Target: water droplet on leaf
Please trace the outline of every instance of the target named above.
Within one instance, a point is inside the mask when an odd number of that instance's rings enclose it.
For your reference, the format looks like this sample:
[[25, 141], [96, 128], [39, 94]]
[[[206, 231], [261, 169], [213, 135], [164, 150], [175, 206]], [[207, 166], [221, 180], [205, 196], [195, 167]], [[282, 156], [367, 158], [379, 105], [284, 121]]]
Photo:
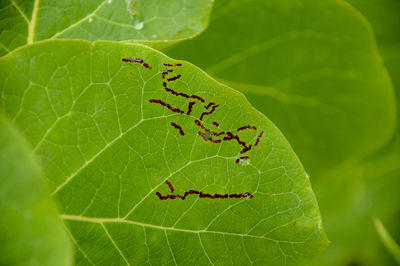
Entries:
[[244, 166], [248, 166], [250, 163], [250, 159], [240, 159], [239, 161], [239, 165]]
[[140, 30], [143, 29], [144, 25], [144, 22], [138, 19], [137, 18], [134, 22], [134, 27], [136, 30]]

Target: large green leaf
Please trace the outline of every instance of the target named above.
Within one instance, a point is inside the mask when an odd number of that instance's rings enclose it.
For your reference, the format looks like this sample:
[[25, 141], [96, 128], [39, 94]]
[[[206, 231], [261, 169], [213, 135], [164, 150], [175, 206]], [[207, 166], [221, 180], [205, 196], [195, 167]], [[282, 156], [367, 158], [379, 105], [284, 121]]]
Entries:
[[397, 103], [400, 104], [400, 30], [399, 32], [400, 24], [400, 1], [396, 0], [347, 0], [367, 18], [375, 33], [379, 50], [383, 58], [386, 67], [387, 67], [395, 88], [397, 97]]
[[54, 204], [51, 199], [40, 170], [36, 162], [32, 157], [25, 141], [21, 136], [1, 115], [0, 118], [0, 231], [0, 265], [70, 265], [72, 261], [72, 251], [65, 231], [61, 221], [57, 216], [57, 212]]
[[400, 156], [393, 142], [391, 148], [383, 150], [377, 155], [367, 159], [349, 162], [322, 176], [318, 181], [313, 184], [324, 220], [324, 225], [332, 243], [328, 250], [312, 265], [395, 265], [392, 257], [385, 249], [381, 243], [374, 227], [374, 218], [380, 217], [391, 230], [398, 237], [400, 233], [398, 229], [400, 214], [399, 210], [400, 198], [398, 191], [400, 184]]
[[0, 0], [0, 56], [5, 54], [22, 45], [46, 39], [64, 39], [111, 40], [121, 41], [130, 40], [141, 40], [154, 45], [165, 45], [164, 41], [185, 39], [195, 36], [204, 30], [207, 26], [213, 0], [92, 0], [88, 1], [74, 0], [57, 1], [51, 0]]
[[[320, 252], [327, 244], [316, 201], [303, 168], [291, 148], [278, 129], [267, 119], [250, 105], [243, 95], [217, 82], [189, 63], [173, 60], [150, 48], [136, 44], [131, 45], [109, 42], [61, 41], [47, 41], [20, 49], [0, 59], [0, 82], [3, 95], [2, 109], [24, 133], [34, 148], [34, 153], [40, 158], [54, 195], [62, 206], [62, 214], [77, 245], [77, 262], [102, 264], [122, 263], [145, 264], [231, 264], [259, 263], [271, 265], [297, 264], [304, 259]], [[186, 199], [160, 200], [156, 193], [182, 195], [190, 189], [210, 194], [200, 197], [193, 192]], [[253, 147], [242, 155], [239, 140]], [[214, 132], [231, 132], [217, 136], [202, 130], [200, 124]], [[217, 195], [230, 194], [231, 198], [211, 199]], [[170, 191], [166, 181], [175, 186], [175, 192]], [[243, 125], [252, 127], [239, 130]], [[215, 104], [207, 109], [210, 102]]]
[[372, 152], [389, 140], [395, 126], [395, 103], [391, 83], [378, 54], [371, 29], [364, 19], [350, 6], [342, 1], [330, 0], [321, 1], [309, 0], [232, 1], [222, 0], [216, 2], [209, 27], [205, 33], [194, 39], [180, 44], [166, 53], [177, 58], [184, 58], [198, 65], [211, 75], [244, 92], [252, 104], [270, 118], [283, 132], [306, 167], [313, 177], [344, 160]]
[[[400, 218], [400, 199], [398, 191], [400, 184], [400, 132], [398, 127], [396, 134], [391, 142], [378, 153], [368, 159], [350, 163], [323, 177], [321, 183], [315, 183], [314, 185], [325, 221], [327, 233], [331, 236], [332, 245], [326, 253], [320, 259], [316, 261], [315, 265], [346, 265], [350, 264], [367, 265], [392, 265], [396, 263], [380, 242], [377, 234], [374, 230], [373, 219], [379, 216], [389, 228], [395, 239], [400, 240], [399, 222]], [[400, 104], [400, 33], [399, 29], [400, 23], [400, 2], [395, 0], [367, 0], [363, 1], [349, 0], [349, 2], [365, 15], [374, 30], [379, 50], [388, 69], [397, 95], [397, 103]]]

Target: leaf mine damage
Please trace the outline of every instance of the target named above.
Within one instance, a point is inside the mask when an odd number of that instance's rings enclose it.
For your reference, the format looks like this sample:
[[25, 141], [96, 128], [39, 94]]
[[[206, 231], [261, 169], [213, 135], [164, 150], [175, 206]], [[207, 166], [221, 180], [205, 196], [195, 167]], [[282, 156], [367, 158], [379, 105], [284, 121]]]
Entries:
[[133, 58], [127, 57], [129, 58], [122, 58], [122, 62], [138, 63], [144, 65], [142, 66], [148, 69], [152, 69], [152, 67], [146, 63], [144, 61], [142, 58]]
[[[254, 144], [249, 144], [231, 131], [223, 131], [217, 132], [205, 127], [202, 121], [207, 116], [211, 116], [216, 111], [219, 106], [219, 104], [210, 101], [205, 105], [203, 105], [204, 110], [201, 114], [199, 119], [195, 119], [194, 122], [200, 129], [197, 133], [204, 141], [214, 143], [220, 143], [224, 141], [228, 141], [235, 140], [242, 148], [239, 154], [244, 154], [251, 150], [253, 147], [258, 145], [263, 135], [264, 131], [260, 132]], [[182, 74], [178, 74], [172, 77], [168, 78], [169, 74], [174, 72], [173, 68], [182, 66], [181, 63], [172, 64], [168, 63], [163, 63], [163, 66], [168, 67], [166, 70], [161, 73], [162, 85], [166, 92], [170, 93], [174, 96], [197, 100], [202, 103], [206, 102], [204, 98], [194, 94], [190, 95], [184, 92], [178, 92], [168, 87], [169, 83], [182, 78]], [[197, 101], [192, 101], [188, 103], [188, 109], [186, 112], [160, 99], [149, 99], [150, 103], [158, 104], [168, 109], [173, 112], [180, 114], [185, 114], [190, 117]], [[122, 62], [135, 63], [141, 64], [146, 68], [151, 69], [153, 68], [146, 64], [142, 58], [134, 58], [128, 57], [126, 58], [122, 58]], [[236, 132], [248, 130], [257, 130], [257, 127], [253, 125], [247, 125], [237, 128]], [[171, 126], [178, 130], [181, 136], [185, 136], [183, 128], [174, 122], [171, 122]], [[249, 156], [241, 156], [234, 162], [237, 163], [249, 159]], [[219, 127], [221, 125], [216, 121], [211, 122], [215, 127]]]
[[[192, 190], [188, 190], [190, 191], [186, 191], [183, 195], [177, 194], [172, 194], [163, 195], [159, 192], [156, 192], [157, 197], [161, 200], [165, 200], [172, 199], [170, 200], [179, 199], [185, 200], [189, 195], [198, 195], [199, 198], [219, 199], [236, 198], [245, 198], [247, 197], [251, 199], [254, 197], [250, 192], [246, 192], [237, 194], [233, 193], [234, 194], [217, 194], [219, 193], [214, 194], [204, 193], [202, 191]], [[171, 191], [171, 193], [175, 190], [173, 186], [169, 181], [165, 181]]]
[[[193, 111], [196, 106], [202, 106], [203, 110], [199, 118], [194, 120], [194, 124], [199, 127], [199, 131], [197, 133], [205, 142], [209, 142], [217, 144], [227, 141], [234, 141], [241, 147], [240, 154], [244, 154], [251, 150], [253, 147], [258, 145], [263, 135], [264, 131], [261, 131], [254, 143], [250, 144], [241, 138], [238, 134], [231, 131], [215, 131], [205, 126], [203, 121], [206, 116], [212, 116], [220, 105], [214, 102], [209, 102], [205, 105], [196, 105], [197, 101], [204, 103], [207, 101], [202, 97], [194, 94], [190, 95], [184, 92], [178, 92], [168, 87], [170, 83], [182, 78], [182, 74], [177, 74], [172, 77], [167, 77], [176, 71], [175, 67], [182, 67], [180, 63], [174, 64], [164, 63], [163, 66], [168, 67], [166, 70], [161, 73], [162, 85], [166, 92], [178, 97], [197, 100], [188, 103], [188, 107], [186, 112], [160, 99], [150, 99], [149, 102], [163, 106], [175, 113], [185, 115], [191, 117]], [[160, 200], [175, 199], [179, 198], [183, 200], [190, 195], [197, 195], [201, 198], [219, 199], [234, 198], [242, 198], [246, 197], [253, 198], [252, 194], [248, 192], [236, 194], [210, 194], [195, 190], [188, 190], [183, 195], [177, 194], [162, 195], [160, 192], [156, 192], [156, 194]], [[143, 59], [139, 58], [132, 58], [122, 58], [123, 62], [142, 64], [145, 68], [152, 69], [149, 65], [145, 63]], [[257, 127], [253, 125], [244, 125], [233, 131], [239, 132], [247, 130], [252, 130], [257, 131]], [[181, 136], [185, 136], [185, 132], [181, 126], [174, 122], [170, 122], [170, 125], [177, 130]], [[235, 160], [235, 164], [248, 160], [250, 156], [241, 156]], [[174, 188], [170, 182], [166, 180], [166, 183], [173, 194]], [[220, 123], [213, 120], [212, 125], [218, 128]]]
[[169, 123], [175, 128], [179, 130], [180, 135], [184, 136], [185, 134], [181, 126], [180, 126], [173, 122]]

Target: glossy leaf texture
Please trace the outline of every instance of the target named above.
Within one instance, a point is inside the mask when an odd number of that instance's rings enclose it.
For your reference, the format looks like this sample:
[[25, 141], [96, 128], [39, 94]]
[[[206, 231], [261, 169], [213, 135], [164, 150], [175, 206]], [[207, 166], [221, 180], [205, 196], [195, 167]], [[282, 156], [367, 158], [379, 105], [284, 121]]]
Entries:
[[30, 150], [26, 142], [22, 137], [3, 116], [0, 116], [0, 231], [0, 265], [71, 265], [72, 261], [72, 248], [62, 222], [58, 217], [56, 208], [51, 198], [44, 179], [37, 163], [30, 154]]
[[310, 0], [232, 1], [222, 0], [216, 2], [209, 26], [206, 32], [195, 39], [182, 43], [166, 51], [168, 55], [189, 60], [202, 68], [208, 73], [225, 83], [244, 92], [251, 103], [266, 115], [280, 128], [291, 144], [312, 177], [317, 178], [322, 173], [346, 160], [373, 152], [389, 140], [395, 127], [395, 103], [392, 85], [376, 48], [373, 33], [365, 19], [347, 3], [333, 0], [319, 1]]
[[4, 99], [2, 107], [29, 140], [36, 155], [40, 158], [54, 195], [62, 206], [62, 215], [76, 243], [77, 262], [101, 264], [179, 264], [260, 263], [270, 265], [296, 265], [322, 251], [328, 244], [322, 225], [318, 207], [308, 179], [297, 157], [279, 130], [262, 114], [252, 107], [243, 95], [215, 81], [198, 68], [186, 62], [173, 60], [153, 49], [136, 44], [130, 45], [112, 42], [60, 41], [46, 41], [14, 51], [0, 60], [0, 82]]
[[93, 0], [89, 1], [73, 0], [60, 1], [46, 0], [1, 0], [0, 5], [0, 56], [5, 54], [20, 46], [42, 40], [51, 39], [81, 39], [93, 41], [98, 40], [112, 40], [116, 41], [139, 40], [145, 41], [149, 44], [157, 46], [167, 45], [166, 41], [180, 40], [190, 38], [202, 32], [207, 26], [213, 0]]

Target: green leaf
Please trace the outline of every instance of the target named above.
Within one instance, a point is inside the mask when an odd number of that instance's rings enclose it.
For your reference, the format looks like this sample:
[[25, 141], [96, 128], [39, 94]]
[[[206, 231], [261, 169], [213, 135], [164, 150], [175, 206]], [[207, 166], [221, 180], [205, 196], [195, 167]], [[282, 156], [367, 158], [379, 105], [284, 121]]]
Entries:
[[323, 1], [307, 0], [234, 1], [223, 0], [216, 2], [209, 27], [205, 33], [194, 39], [180, 44], [166, 53], [176, 58], [184, 58], [200, 66], [208, 73], [227, 84], [244, 92], [251, 103], [271, 119], [283, 132], [309, 172], [314, 177], [345, 160], [372, 152], [389, 140], [395, 127], [395, 104], [392, 85], [378, 54], [371, 29], [364, 19], [350, 6], [342, 1], [330, 0]]
[[347, 0], [351, 4], [365, 16], [372, 27], [375, 33], [379, 50], [383, 58], [385, 65], [388, 70], [396, 90], [397, 100], [398, 106], [400, 103], [400, 30], [399, 32], [400, 24], [399, 14], [400, 10], [400, 2], [396, 0]]
[[[374, 228], [374, 217], [380, 217], [392, 228], [398, 228], [400, 198], [398, 191], [400, 184], [400, 154], [398, 150], [398, 143], [392, 142], [390, 146], [370, 158], [349, 162], [323, 175], [318, 181], [313, 183], [313, 188], [316, 193], [318, 201], [324, 221], [324, 227], [332, 242], [328, 250], [319, 258], [312, 265], [394, 265], [393, 259], [383, 247]], [[399, 230], [392, 232], [394, 237], [399, 235]]]
[[[357, 264], [362, 265], [392, 265], [396, 263], [382, 246], [374, 230], [373, 217], [380, 217], [392, 229], [391, 233], [398, 242], [400, 238], [400, 231], [398, 225], [400, 217], [400, 199], [398, 191], [400, 184], [400, 131], [398, 126], [396, 133], [391, 142], [369, 159], [356, 162], [351, 166], [342, 167], [330, 174], [329, 182], [313, 183], [325, 222], [326, 232], [330, 235], [333, 244], [321, 259], [316, 261], [315, 265]], [[367, 18], [374, 31], [380, 53], [391, 77], [396, 92], [398, 107], [400, 102], [400, 34], [399, 30], [400, 24], [399, 16], [400, 8], [400, 2], [389, 0], [367, 0], [363, 1], [349, 0], [351, 4]], [[398, 125], [400, 120], [398, 115]]]
[[22, 136], [0, 115], [0, 228], [0, 265], [70, 265], [72, 261], [71, 252], [71, 247], [61, 221], [57, 216], [57, 211], [42, 178], [42, 174], [36, 162], [32, 157], [25, 141]]
[[[173, 60], [150, 48], [136, 44], [129, 45], [111, 42], [62, 41], [47, 41], [20, 49], [0, 59], [0, 85], [3, 95], [2, 109], [24, 133], [34, 148], [34, 153], [40, 158], [54, 195], [61, 204], [63, 217], [77, 244], [77, 260], [99, 264], [194, 264], [259, 263], [271, 265], [296, 264], [322, 251], [328, 244], [322, 225], [318, 207], [308, 179], [298, 159], [281, 133], [269, 120], [250, 105], [243, 95], [213, 80], [198, 68], [186, 62]], [[201, 191], [209, 196], [190, 195], [184, 200], [179, 198], [162, 200], [156, 195], [181, 195], [190, 190]], [[210, 199], [216, 195], [235, 194], [240, 198]], [[251, 150], [242, 154], [244, 146], [232, 136], [238, 136]], [[165, 181], [171, 182], [176, 191], [171, 191]], [[170, 107], [158, 105], [159, 99]], [[190, 102], [195, 102], [188, 116]], [[248, 125], [257, 128], [238, 129]], [[200, 123], [211, 131], [202, 130]], [[206, 109], [210, 102], [217, 104]]]
[[376, 218], [374, 221], [376, 229], [380, 237], [382, 242], [388, 250], [393, 256], [400, 265], [400, 248], [387, 231], [386, 229], [380, 220], [381, 219]]
[[94, 0], [88, 1], [74, 0], [64, 1], [42, 0], [5, 0], [0, 2], [0, 56], [5, 54], [20, 46], [42, 40], [51, 39], [81, 39], [93, 41], [98, 40], [113, 40], [117, 41], [134, 40], [145, 41], [149, 44], [161, 47], [167, 45], [166, 41], [187, 39], [195, 36], [202, 32], [207, 26], [213, 0]]

